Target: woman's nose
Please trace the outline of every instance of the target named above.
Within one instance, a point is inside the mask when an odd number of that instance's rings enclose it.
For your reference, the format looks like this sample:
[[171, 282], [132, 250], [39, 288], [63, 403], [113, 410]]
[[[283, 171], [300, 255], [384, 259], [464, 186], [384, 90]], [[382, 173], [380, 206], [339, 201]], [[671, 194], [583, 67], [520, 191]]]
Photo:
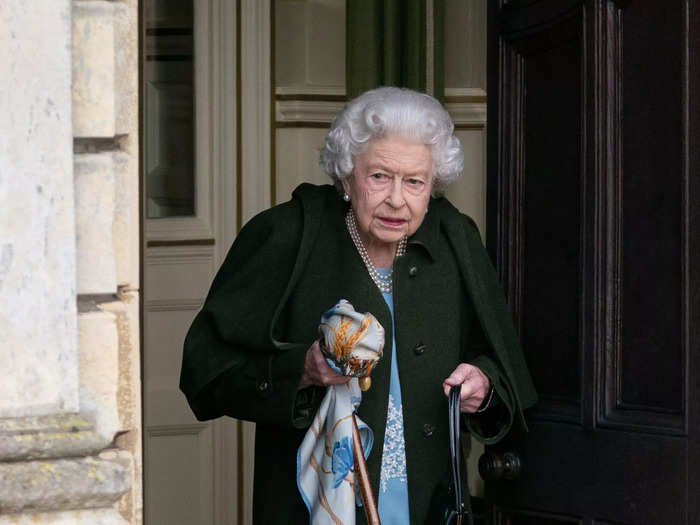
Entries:
[[403, 182], [402, 177], [394, 176], [392, 180], [391, 190], [388, 198], [388, 202], [392, 207], [396, 208], [400, 208], [405, 204], [405, 200], [403, 192]]

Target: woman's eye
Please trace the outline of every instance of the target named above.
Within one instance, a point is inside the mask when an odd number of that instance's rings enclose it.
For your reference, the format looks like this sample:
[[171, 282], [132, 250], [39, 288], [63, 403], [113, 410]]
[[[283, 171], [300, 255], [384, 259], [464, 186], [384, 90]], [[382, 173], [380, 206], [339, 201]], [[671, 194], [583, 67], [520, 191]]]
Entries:
[[423, 184], [423, 181], [419, 179], [411, 178], [412, 179], [408, 179], [408, 183], [413, 186], [418, 186]]
[[374, 173], [370, 176], [373, 178], [377, 180], [378, 180], [382, 179], [385, 175], [381, 173]]

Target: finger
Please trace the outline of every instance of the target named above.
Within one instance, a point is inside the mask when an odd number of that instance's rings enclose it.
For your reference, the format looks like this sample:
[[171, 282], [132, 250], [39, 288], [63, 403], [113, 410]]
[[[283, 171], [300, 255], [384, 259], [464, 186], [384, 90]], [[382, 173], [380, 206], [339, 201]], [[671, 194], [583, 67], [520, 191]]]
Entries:
[[350, 378], [346, 376], [336, 374], [332, 376], [322, 376], [319, 381], [319, 384], [323, 386], [331, 386], [336, 385], [343, 384], [348, 382]]
[[[449, 392], [452, 387], [460, 384], [464, 384], [465, 380], [469, 377], [470, 369], [474, 367], [465, 363], [460, 363], [455, 369], [445, 380], [443, 383], [443, 389], [446, 396], [449, 396]], [[463, 389], [460, 397], [464, 399], [464, 391]]]
[[[449, 397], [449, 394], [452, 388], [452, 387], [463, 383], [453, 380], [449, 381], [449, 383], [447, 379], [443, 382], [443, 390], [445, 394], [445, 395]], [[462, 395], [460, 395], [461, 399]]]
[[341, 384], [346, 382], [349, 378], [340, 374], [335, 371], [324, 361], [322, 365], [319, 368], [319, 373], [321, 377], [321, 383], [325, 386], [336, 384]]
[[475, 397], [470, 398], [462, 401], [460, 405], [463, 412], [469, 412], [473, 413], [480, 407], [483, 401], [483, 398]]
[[478, 395], [477, 388], [473, 381], [468, 379], [463, 383], [462, 383], [460, 395], [460, 399], [461, 403], [465, 403], [467, 401], [471, 399], [476, 395]]
[[489, 388], [490, 382], [487, 376], [479, 372], [477, 368], [473, 368], [475, 372], [469, 374], [462, 385], [462, 399], [476, 395], [485, 395]]
[[[460, 403], [467, 399], [473, 395], [473, 388], [466, 382], [461, 383], [460, 398]], [[450, 389], [456, 385], [448, 384], [446, 380], [443, 384], [443, 390], [445, 395], [449, 397]], [[460, 384], [459, 382], [455, 384]]]
[[302, 387], [312, 384], [322, 386], [327, 386], [331, 384], [335, 384], [342, 383], [342, 377], [335, 373], [328, 365], [323, 355], [318, 340], [311, 345], [307, 354], [305, 369], [301, 384]]
[[467, 376], [468, 370], [469, 365], [463, 363], [458, 365], [452, 373], [445, 379], [444, 384], [450, 386], [454, 386], [463, 383]]
[[319, 352], [320, 358], [318, 364], [318, 370], [321, 382], [322, 385], [327, 386], [346, 383], [350, 378], [341, 374], [340, 374], [330, 366], [323, 354]]
[[484, 397], [481, 393], [474, 393], [468, 397], [461, 400], [461, 408], [464, 413], [466, 411], [474, 413], [481, 405], [483, 401]]
[[318, 350], [318, 340], [313, 342], [307, 351], [305, 357], [304, 369], [300, 383], [299, 388], [305, 388], [311, 385], [319, 384], [318, 377], [317, 367], [316, 350]]

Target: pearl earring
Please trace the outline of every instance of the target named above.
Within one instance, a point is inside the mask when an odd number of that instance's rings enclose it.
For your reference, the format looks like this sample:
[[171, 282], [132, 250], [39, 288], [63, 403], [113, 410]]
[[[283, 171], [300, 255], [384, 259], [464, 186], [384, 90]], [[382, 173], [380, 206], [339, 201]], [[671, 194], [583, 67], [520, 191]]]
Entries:
[[351, 198], [350, 195], [345, 192], [343, 195], [343, 200], [346, 202], [350, 202]]

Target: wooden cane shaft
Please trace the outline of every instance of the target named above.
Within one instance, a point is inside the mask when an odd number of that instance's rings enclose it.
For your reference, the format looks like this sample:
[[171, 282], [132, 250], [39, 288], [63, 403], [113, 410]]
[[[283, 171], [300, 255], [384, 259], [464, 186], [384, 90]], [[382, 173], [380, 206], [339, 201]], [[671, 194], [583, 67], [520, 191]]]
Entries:
[[355, 414], [353, 412], [352, 417], [353, 441], [354, 462], [356, 477], [356, 482], [359, 483], [360, 492], [367, 519], [369, 525], [381, 525], [376, 503], [370, 482], [366, 464], [361, 440]]

